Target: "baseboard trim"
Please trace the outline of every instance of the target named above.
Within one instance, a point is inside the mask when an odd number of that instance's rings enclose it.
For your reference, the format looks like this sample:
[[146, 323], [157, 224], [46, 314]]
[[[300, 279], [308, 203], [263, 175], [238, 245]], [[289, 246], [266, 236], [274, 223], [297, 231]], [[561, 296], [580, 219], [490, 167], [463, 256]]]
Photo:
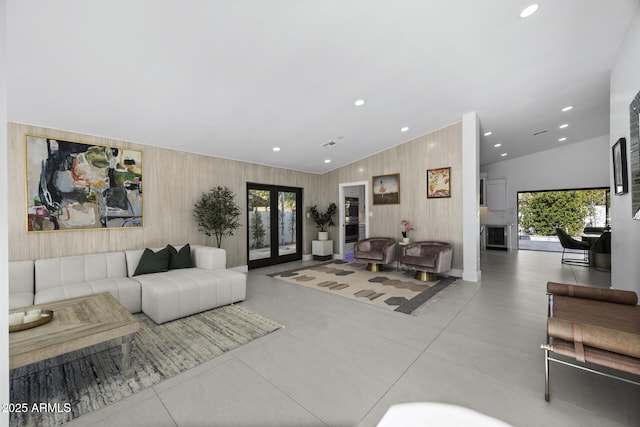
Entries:
[[240, 265], [242, 266], [238, 266], [230, 268], [228, 269], [234, 271], [235, 271], [243, 273], [248, 273], [248, 265]]

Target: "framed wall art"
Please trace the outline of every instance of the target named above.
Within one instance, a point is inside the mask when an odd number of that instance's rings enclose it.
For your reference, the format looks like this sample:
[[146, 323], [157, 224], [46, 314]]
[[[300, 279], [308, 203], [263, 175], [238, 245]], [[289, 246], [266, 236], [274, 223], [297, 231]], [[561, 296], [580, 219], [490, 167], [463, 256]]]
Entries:
[[632, 218], [635, 220], [640, 220], [640, 93], [639, 91], [629, 105], [630, 123], [629, 157], [630, 173], [630, 188], [631, 198]]
[[400, 204], [400, 174], [392, 174], [390, 175], [372, 176], [373, 200], [373, 205], [381, 205]]
[[627, 166], [626, 143], [626, 138], [620, 138], [612, 147], [613, 168], [614, 182], [614, 191], [617, 196], [628, 192], [628, 177]]
[[451, 167], [444, 167], [446, 168], [431, 169], [427, 170], [427, 198], [446, 198], [451, 197], [450, 188], [450, 177]]
[[28, 232], [136, 227], [143, 227], [143, 193], [142, 152], [129, 149], [55, 139], [49, 137], [25, 134], [25, 158], [27, 213], [27, 228]]

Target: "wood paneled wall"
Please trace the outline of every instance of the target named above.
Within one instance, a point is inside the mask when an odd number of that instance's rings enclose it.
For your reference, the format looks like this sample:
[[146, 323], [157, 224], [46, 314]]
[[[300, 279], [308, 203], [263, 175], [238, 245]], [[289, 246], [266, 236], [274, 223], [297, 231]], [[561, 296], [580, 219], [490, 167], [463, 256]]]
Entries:
[[[252, 182], [299, 187], [304, 188], [305, 210], [314, 203], [323, 204], [315, 191], [320, 185], [322, 177], [318, 175], [183, 152], [111, 139], [33, 126], [11, 123], [8, 130], [10, 187], [9, 194], [9, 236], [10, 260], [32, 259], [132, 249], [185, 243], [215, 245], [215, 239], [199, 232], [192, 215], [193, 207], [199, 197], [215, 185], [227, 186], [236, 193], [236, 203], [242, 207], [241, 226], [233, 237], [225, 237], [221, 246], [227, 250], [227, 263], [229, 267], [246, 265], [246, 182]], [[116, 229], [49, 232], [26, 232], [25, 201], [24, 140], [25, 133], [41, 135], [55, 138], [143, 150], [144, 208], [144, 227], [137, 229]], [[311, 253], [311, 236], [315, 235], [313, 224], [307, 220], [304, 224], [304, 253]]]
[[[206, 156], [111, 139], [21, 124], [10, 123], [8, 128], [9, 176], [9, 238], [10, 260], [31, 259], [113, 251], [187, 243], [215, 245], [215, 240], [199, 232], [192, 216], [193, 206], [202, 193], [217, 185], [227, 186], [236, 193], [236, 202], [242, 207], [241, 226], [234, 236], [224, 238], [222, 247], [227, 250], [227, 267], [246, 265], [246, 182], [303, 187], [304, 211], [314, 204], [324, 207], [331, 201], [338, 202], [338, 184], [348, 182], [371, 180], [371, 176], [400, 173], [401, 201], [399, 205], [372, 206], [373, 217], [370, 222], [370, 235], [400, 238], [400, 221], [407, 218], [417, 229], [409, 234], [412, 240], [439, 240], [449, 242], [454, 246], [453, 268], [462, 269], [462, 136], [461, 123], [457, 123], [323, 175], [319, 175]], [[83, 142], [130, 148], [143, 151], [144, 195], [144, 227], [139, 229], [121, 229], [26, 233], [25, 201], [24, 140], [25, 133]], [[451, 199], [426, 199], [426, 169], [451, 166]], [[303, 235], [303, 254], [311, 254], [311, 240], [316, 238], [317, 230], [312, 222], [305, 217]], [[331, 231], [333, 237], [338, 235], [334, 227]]]
[[[408, 234], [412, 241], [430, 240], [447, 242], [453, 245], [453, 268], [463, 270], [462, 197], [462, 123], [458, 122], [449, 126], [358, 161], [327, 174], [323, 183], [324, 194], [327, 199], [337, 201], [339, 183], [368, 181], [371, 192], [372, 185], [371, 180], [373, 176], [400, 173], [400, 204], [370, 206], [373, 215], [370, 219], [370, 236], [381, 236], [401, 239], [401, 220], [406, 218], [416, 229]], [[426, 170], [451, 166], [451, 198], [426, 199]]]

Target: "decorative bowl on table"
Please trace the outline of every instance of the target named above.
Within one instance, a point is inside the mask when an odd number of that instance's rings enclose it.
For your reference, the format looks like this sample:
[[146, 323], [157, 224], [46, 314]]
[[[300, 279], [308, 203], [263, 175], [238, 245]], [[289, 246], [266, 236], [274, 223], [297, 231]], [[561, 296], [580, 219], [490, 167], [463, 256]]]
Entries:
[[17, 332], [37, 327], [50, 322], [53, 318], [53, 311], [49, 310], [33, 309], [33, 310], [13, 312], [9, 314], [9, 332]]

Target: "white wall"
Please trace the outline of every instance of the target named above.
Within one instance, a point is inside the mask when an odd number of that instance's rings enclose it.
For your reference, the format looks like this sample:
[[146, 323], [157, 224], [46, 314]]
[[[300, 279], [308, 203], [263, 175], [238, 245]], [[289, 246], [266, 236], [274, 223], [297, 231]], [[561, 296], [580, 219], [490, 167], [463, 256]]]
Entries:
[[512, 224], [510, 248], [517, 249], [517, 193], [521, 191], [553, 190], [560, 189], [603, 187], [608, 187], [610, 182], [609, 169], [610, 161], [609, 157], [610, 149], [609, 136], [604, 136], [585, 141], [561, 146], [557, 148], [484, 166], [479, 171], [487, 173], [488, 179], [503, 178], [507, 179], [506, 192], [507, 211], [490, 212], [487, 208], [481, 208], [480, 217], [480, 222], [484, 224]]
[[[627, 141], [627, 153], [629, 153], [630, 126], [629, 105], [640, 89], [640, 75], [638, 71], [640, 67], [640, 8], [637, 8], [625, 38], [612, 68], [610, 94], [610, 147], [621, 137], [625, 137]], [[624, 195], [612, 195], [612, 206], [611, 211], [612, 225], [612, 288], [632, 290], [640, 293], [640, 263], [638, 263], [638, 250], [640, 246], [640, 221], [632, 221], [631, 192]], [[609, 181], [613, 184], [613, 177], [610, 173]], [[611, 156], [609, 151], [609, 163]]]
[[463, 193], [463, 252], [463, 280], [477, 282], [481, 280], [480, 261], [480, 245], [479, 230], [480, 226], [479, 215], [479, 121], [476, 111], [463, 115], [462, 135]]
[[[0, 403], [9, 403], [9, 385], [8, 318], [5, 313], [8, 313], [8, 238], [8, 226], [7, 209], [8, 201], [7, 150], [6, 73], [6, 0], [0, 0], [0, 237], [0, 312], [6, 315], [0, 315], [0, 359]], [[9, 421], [8, 413], [0, 412], [0, 425], [8, 425]]]

